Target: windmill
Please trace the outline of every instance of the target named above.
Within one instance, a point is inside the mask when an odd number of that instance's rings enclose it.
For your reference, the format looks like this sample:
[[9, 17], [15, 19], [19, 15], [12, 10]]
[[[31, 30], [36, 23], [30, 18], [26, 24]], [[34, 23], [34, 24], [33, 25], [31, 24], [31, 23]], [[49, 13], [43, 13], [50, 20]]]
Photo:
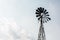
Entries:
[[44, 26], [43, 28], [43, 23], [47, 22], [48, 21], [52, 19], [48, 17], [50, 16], [49, 15], [47, 11], [47, 10], [41, 7], [39, 7], [38, 9], [37, 7], [36, 14], [36, 18], [37, 16], [40, 23], [40, 26], [38, 36], [38, 40], [46, 40], [45, 35]]

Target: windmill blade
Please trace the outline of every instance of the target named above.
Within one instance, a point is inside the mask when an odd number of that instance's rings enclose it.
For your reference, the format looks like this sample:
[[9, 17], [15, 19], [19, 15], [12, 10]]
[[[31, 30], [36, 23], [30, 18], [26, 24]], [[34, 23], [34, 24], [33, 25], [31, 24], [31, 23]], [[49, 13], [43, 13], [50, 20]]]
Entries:
[[47, 18], [48, 21], [52, 19], [48, 17]]
[[40, 18], [37, 19], [40, 20]]
[[41, 9], [44, 11], [44, 8]]
[[46, 20], [49, 21], [49, 19]]
[[36, 17], [39, 17], [41, 15], [36, 15]]
[[39, 14], [37, 11], [35, 14]]
[[41, 19], [41, 15], [38, 19], [39, 21]]
[[42, 7], [39, 8], [42, 9]]
[[45, 15], [48, 16], [50, 15]]
[[47, 11], [45, 8], [44, 13]]
[[40, 7], [40, 12], [42, 9], [42, 7]]
[[47, 18], [50, 20], [51, 20], [51, 18]]
[[40, 8], [37, 9], [40, 10]]
[[48, 12], [44, 13], [47, 14], [48, 14]]
[[40, 20], [40, 17], [37, 19]]
[[39, 10], [35, 10], [38, 12], [39, 12]]

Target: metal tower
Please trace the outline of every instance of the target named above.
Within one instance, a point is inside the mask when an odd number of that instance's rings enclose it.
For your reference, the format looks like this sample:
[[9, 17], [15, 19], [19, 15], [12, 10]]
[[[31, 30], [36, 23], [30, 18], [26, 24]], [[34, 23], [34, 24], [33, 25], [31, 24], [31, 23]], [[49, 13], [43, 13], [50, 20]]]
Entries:
[[48, 21], [52, 19], [48, 17], [50, 16], [49, 15], [47, 11], [47, 10], [41, 7], [39, 7], [38, 9], [37, 7], [36, 14], [36, 18], [37, 16], [40, 23], [40, 26], [38, 36], [38, 40], [46, 40], [45, 35], [44, 26], [43, 28], [43, 23], [47, 22]]

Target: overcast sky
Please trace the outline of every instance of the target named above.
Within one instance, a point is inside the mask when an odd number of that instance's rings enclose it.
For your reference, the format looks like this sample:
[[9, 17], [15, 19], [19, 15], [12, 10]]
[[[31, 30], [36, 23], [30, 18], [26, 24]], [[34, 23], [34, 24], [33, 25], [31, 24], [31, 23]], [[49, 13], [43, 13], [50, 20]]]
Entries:
[[[46, 40], [60, 40], [60, 11], [59, 11], [60, 10], [60, 5], [59, 4], [60, 4], [60, 0], [0, 0], [0, 18], [1, 20], [0, 21], [3, 22], [6, 25], [2, 27], [6, 27], [7, 29], [6, 31], [8, 30], [8, 24], [9, 24], [9, 29], [11, 27], [10, 31], [13, 30], [12, 32], [15, 31], [19, 35], [22, 35], [18, 33], [21, 33], [25, 35], [26, 36], [28, 32], [28, 35], [30, 35], [31, 38], [35, 39], [35, 40], [37, 40], [37, 36], [38, 36], [38, 30], [39, 30], [39, 23], [37, 19], [35, 14], [36, 11], [35, 11], [38, 7], [44, 7], [45, 9], [47, 9], [48, 12], [49, 12], [49, 14], [52, 20], [47, 23], [44, 23], [45, 33], [46, 34]], [[26, 35], [23, 33], [26, 32]], [[13, 39], [10, 39], [10, 40], [13, 40]], [[21, 40], [23, 40], [22, 38]], [[24, 31], [24, 30], [26, 30]], [[5, 30], [5, 29], [4, 29]], [[21, 30], [22, 30], [22, 31]], [[20, 31], [21, 31], [21, 32]], [[5, 32], [4, 33], [5, 33]], [[15, 35], [16, 36], [16, 35]], [[23, 37], [23, 36], [22, 36]], [[2, 39], [1, 40], [2, 40]]]

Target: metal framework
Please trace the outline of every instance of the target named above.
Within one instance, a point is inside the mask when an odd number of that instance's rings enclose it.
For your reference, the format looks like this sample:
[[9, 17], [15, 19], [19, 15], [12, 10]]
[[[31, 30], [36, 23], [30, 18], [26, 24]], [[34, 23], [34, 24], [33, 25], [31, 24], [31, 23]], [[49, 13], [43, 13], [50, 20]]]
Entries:
[[46, 40], [45, 35], [44, 26], [43, 28], [43, 23], [47, 22], [48, 21], [52, 19], [48, 17], [50, 16], [49, 15], [47, 11], [47, 10], [41, 7], [39, 7], [36, 11], [36, 18], [37, 16], [40, 23], [40, 26], [38, 36], [38, 40]]

